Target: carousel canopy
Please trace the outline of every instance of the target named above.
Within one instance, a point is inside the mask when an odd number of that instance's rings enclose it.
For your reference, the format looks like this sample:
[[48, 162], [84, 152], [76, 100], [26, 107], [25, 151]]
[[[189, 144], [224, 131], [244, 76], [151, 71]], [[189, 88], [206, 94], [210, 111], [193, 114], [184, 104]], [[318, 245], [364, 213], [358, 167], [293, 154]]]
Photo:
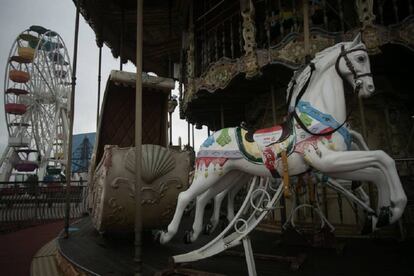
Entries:
[[[180, 59], [181, 37], [186, 15], [184, 15], [186, 0], [167, 1], [163, 0], [153, 0], [151, 1], [144, 1], [143, 36], [143, 71], [156, 73], [163, 76], [170, 76], [171, 72], [172, 62], [179, 62]], [[121, 1], [111, 0], [74, 0], [75, 5], [79, 3], [81, 13], [85, 19], [95, 32], [98, 46], [104, 44], [110, 48], [114, 57], [121, 57], [125, 63], [128, 59], [135, 64], [136, 56], [136, 0], [125, 0]]]

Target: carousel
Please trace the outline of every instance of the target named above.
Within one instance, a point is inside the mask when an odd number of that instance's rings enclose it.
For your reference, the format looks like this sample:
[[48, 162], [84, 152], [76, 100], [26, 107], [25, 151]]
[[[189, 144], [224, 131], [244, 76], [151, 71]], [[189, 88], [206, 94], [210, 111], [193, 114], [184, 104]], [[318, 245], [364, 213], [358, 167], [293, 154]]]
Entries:
[[[290, 270], [321, 275], [334, 275], [343, 262], [363, 261], [346, 269], [351, 275], [359, 275], [366, 271], [382, 273], [381, 262], [395, 262], [394, 273], [405, 273], [411, 269], [400, 257], [401, 249], [388, 256], [372, 248], [373, 238], [408, 240], [413, 237], [413, 123], [411, 68], [407, 70], [414, 61], [413, 44], [414, 9], [411, 1], [284, 1], [280, 0], [200, 1], [73, 1], [78, 10], [95, 32], [99, 49], [107, 45], [120, 61], [120, 70], [113, 70], [108, 78], [98, 121], [97, 139], [89, 172], [89, 217], [72, 224], [69, 231], [58, 239], [57, 261], [64, 274], [89, 275], [260, 275], [289, 274]], [[178, 82], [180, 117], [197, 128], [204, 126], [213, 131], [197, 150], [171, 144], [171, 115], [176, 103], [171, 92]], [[344, 244], [354, 254], [326, 260], [318, 250], [322, 248], [343, 254]], [[137, 72], [123, 72], [122, 65], [129, 60], [136, 64]]]

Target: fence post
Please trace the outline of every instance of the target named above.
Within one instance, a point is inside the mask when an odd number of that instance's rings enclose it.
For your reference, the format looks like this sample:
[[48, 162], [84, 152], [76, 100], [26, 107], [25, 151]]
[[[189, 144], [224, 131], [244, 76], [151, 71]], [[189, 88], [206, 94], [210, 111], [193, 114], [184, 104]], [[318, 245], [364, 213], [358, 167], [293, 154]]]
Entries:
[[39, 185], [38, 176], [36, 175], [34, 183], [34, 187], [35, 203], [35, 217], [34, 219], [36, 223], [38, 219], [39, 200], [38, 196], [39, 190]]

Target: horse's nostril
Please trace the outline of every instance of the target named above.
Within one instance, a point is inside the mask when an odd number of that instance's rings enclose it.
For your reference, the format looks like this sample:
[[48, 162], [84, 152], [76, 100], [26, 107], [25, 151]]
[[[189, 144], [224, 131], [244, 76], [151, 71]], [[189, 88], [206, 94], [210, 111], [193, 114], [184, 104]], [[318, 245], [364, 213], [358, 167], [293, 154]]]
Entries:
[[373, 92], [375, 89], [374, 85], [370, 84], [367, 86], [367, 89], [371, 92]]

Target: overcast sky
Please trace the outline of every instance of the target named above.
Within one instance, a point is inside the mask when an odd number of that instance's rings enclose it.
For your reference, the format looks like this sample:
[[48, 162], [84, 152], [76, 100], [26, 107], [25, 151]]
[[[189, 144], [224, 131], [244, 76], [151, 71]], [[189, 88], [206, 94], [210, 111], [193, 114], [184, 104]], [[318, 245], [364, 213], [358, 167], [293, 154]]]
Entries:
[[[73, 49], [75, 18], [76, 7], [71, 0], [38, 0], [34, 1], [24, 0], [2, 0], [0, 11], [0, 84], [4, 86], [5, 69], [10, 49], [17, 35], [32, 25], [40, 25], [59, 33], [66, 45], [69, 55], [73, 60]], [[97, 83], [98, 61], [98, 49], [95, 40], [95, 34], [81, 16], [80, 24], [78, 54], [77, 77], [74, 130], [74, 134], [96, 131]], [[119, 68], [119, 60], [112, 57], [109, 48], [103, 47], [101, 92], [105, 87], [106, 81], [111, 70]], [[178, 136], [182, 136], [182, 143], [187, 145], [187, 122], [179, 120], [178, 107], [173, 116], [173, 143], [178, 144]], [[0, 98], [0, 154], [7, 143], [8, 136], [4, 113], [4, 92], [2, 88]], [[197, 150], [202, 141], [207, 135], [205, 127], [203, 130], [196, 130], [195, 142]], [[135, 67], [129, 64], [123, 67], [125, 71], [134, 71]]]

